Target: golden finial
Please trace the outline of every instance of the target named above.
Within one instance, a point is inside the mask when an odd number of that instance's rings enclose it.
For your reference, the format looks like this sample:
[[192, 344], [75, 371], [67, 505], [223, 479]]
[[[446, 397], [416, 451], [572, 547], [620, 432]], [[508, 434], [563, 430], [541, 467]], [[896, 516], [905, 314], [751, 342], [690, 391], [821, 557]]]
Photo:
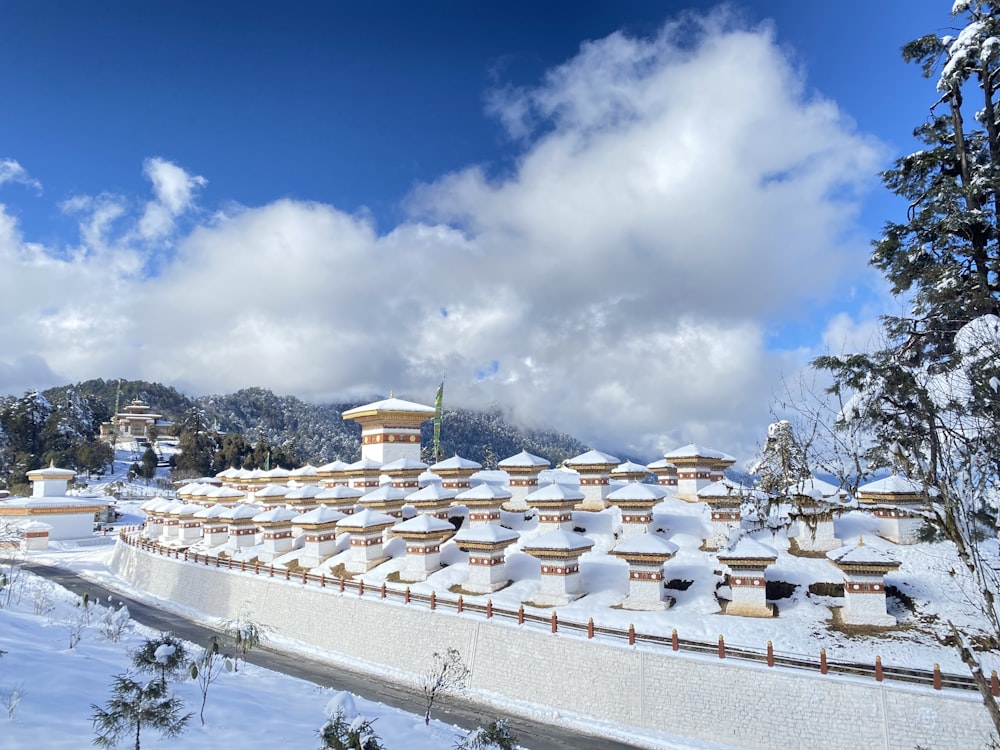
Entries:
[[858, 545], [859, 547], [864, 546], [863, 536], [860, 533], [859, 536]]

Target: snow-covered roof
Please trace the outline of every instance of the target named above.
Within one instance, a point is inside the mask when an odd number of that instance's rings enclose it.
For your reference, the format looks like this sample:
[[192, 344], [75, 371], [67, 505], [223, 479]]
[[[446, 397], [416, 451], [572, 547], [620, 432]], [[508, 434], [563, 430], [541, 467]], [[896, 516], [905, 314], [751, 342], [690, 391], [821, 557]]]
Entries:
[[363, 530], [375, 527], [386, 527], [395, 523], [397, 519], [389, 515], [380, 513], [369, 509], [364, 509], [337, 522], [337, 528]]
[[511, 498], [512, 494], [510, 490], [506, 488], [484, 483], [463, 491], [455, 497], [456, 502], [491, 500], [503, 501]]
[[429, 469], [433, 472], [463, 470], [470, 470], [474, 471], [482, 468], [481, 464], [471, 460], [460, 457], [457, 454], [450, 458], [432, 465]]
[[642, 501], [659, 501], [668, 495], [667, 491], [662, 487], [658, 485], [641, 483], [629, 483], [609, 493], [607, 499], [612, 502], [617, 501], [637, 500]]
[[831, 551], [827, 553], [828, 559], [839, 565], [849, 565], [897, 568], [901, 564], [893, 558], [889, 553], [881, 549], [861, 543], [856, 545], [847, 545]]
[[259, 490], [254, 493], [256, 498], [264, 498], [285, 497], [292, 491], [291, 488], [286, 485], [280, 484], [271, 484]]
[[594, 541], [583, 535], [559, 529], [541, 535], [525, 543], [521, 548], [526, 552], [533, 550], [554, 550], [577, 551], [587, 550], [594, 546]]
[[633, 536], [620, 543], [612, 550], [612, 554], [655, 555], [668, 555], [673, 556], [680, 549], [677, 545], [655, 534], [646, 533]]
[[554, 482], [542, 486], [528, 494], [525, 498], [525, 502], [530, 503], [534, 501], [556, 501], [560, 500], [569, 501], [579, 501], [585, 499], [584, 494], [577, 489], [563, 484]]
[[778, 556], [777, 550], [748, 536], [742, 536], [731, 546], [718, 551], [717, 556], [720, 561], [731, 559], [776, 560]]
[[436, 411], [434, 407], [400, 399], [393, 397], [353, 408], [342, 413], [342, 418], [346, 420], [354, 420], [362, 417], [375, 416], [385, 413], [403, 413], [422, 416], [426, 419], [434, 415]]
[[289, 473], [290, 478], [297, 479], [315, 477], [318, 472], [318, 468], [310, 464], [307, 464], [299, 468], [291, 470]]
[[340, 472], [348, 468], [350, 464], [344, 461], [337, 459], [317, 468], [318, 473], [333, 473]]
[[207, 484], [205, 493], [193, 492], [191, 496], [204, 496], [208, 498], [218, 499], [242, 497], [246, 495], [246, 492], [229, 487], [220, 487], [216, 488]]
[[299, 515], [298, 511], [283, 507], [279, 507], [254, 515], [251, 519], [256, 523], [271, 523], [290, 522]]
[[689, 444], [664, 454], [664, 459], [668, 461], [679, 459], [702, 458], [723, 461], [735, 461], [734, 457], [711, 448], [706, 447], [693, 443]]
[[448, 521], [424, 514], [418, 514], [412, 518], [396, 524], [392, 527], [392, 532], [407, 533], [432, 533], [453, 532], [455, 527]]
[[361, 503], [374, 502], [395, 501], [404, 499], [407, 495], [407, 491], [389, 484], [382, 484], [377, 488], [363, 495], [360, 500]]
[[497, 463], [498, 467], [502, 469], [513, 468], [549, 468], [551, 464], [548, 460], [530, 453], [523, 449], [520, 453], [502, 460]]
[[841, 488], [814, 476], [811, 476], [787, 487], [787, 491], [788, 495], [808, 497], [819, 499], [837, 496], [841, 493]]
[[238, 504], [229, 508], [224, 512], [219, 515], [219, 518], [230, 520], [237, 520], [252, 519], [263, 511], [261, 506], [252, 504]]
[[290, 471], [280, 466], [268, 471], [263, 472], [263, 477], [270, 480], [277, 479], [288, 479], [290, 475]]
[[315, 495], [314, 499], [318, 500], [347, 499], [355, 499], [359, 498], [364, 494], [361, 489], [342, 485], [337, 485], [323, 489]]
[[[315, 498], [322, 489], [316, 484], [305, 484], [304, 486], [289, 490], [285, 496], [285, 498], [289, 500], [298, 499], [308, 499]], [[258, 492], [258, 497], [261, 495]]]
[[622, 463], [620, 459], [609, 454], [596, 450], [589, 450], [589, 451], [564, 461], [564, 465], [572, 467], [595, 466], [616, 466]]
[[675, 464], [669, 461], [665, 458], [655, 461], [650, 463], [646, 465], [646, 468], [652, 471], [660, 469], [676, 468]]
[[301, 513], [292, 519], [294, 524], [323, 524], [334, 523], [346, 517], [346, 515], [341, 512], [321, 505], [316, 508], [305, 513]]
[[870, 494], [882, 494], [886, 495], [895, 494], [907, 495], [926, 494], [924, 485], [917, 481], [898, 474], [893, 474], [882, 479], [868, 483], [858, 488], [859, 493]]
[[76, 472], [72, 470], [59, 468], [52, 465], [48, 467], [27, 472], [28, 479], [32, 481], [45, 480], [71, 480], [76, 476]]
[[492, 544], [516, 541], [519, 537], [519, 532], [495, 524], [489, 523], [461, 529], [452, 540], [457, 544], [470, 543]]
[[394, 471], [422, 471], [428, 468], [428, 464], [410, 457], [404, 457], [385, 464], [381, 468], [383, 472], [390, 473]]
[[415, 503], [442, 500], [450, 500], [455, 498], [457, 494], [456, 490], [449, 488], [445, 488], [439, 483], [433, 482], [413, 492], [406, 496], [406, 501]]
[[648, 468], [645, 466], [629, 460], [622, 463], [610, 471], [612, 475], [646, 475], [650, 473]]
[[349, 472], [381, 470], [382, 466], [382, 463], [369, 457], [366, 457], [348, 465], [345, 470]]
[[213, 505], [197, 511], [194, 515], [195, 518], [206, 519], [213, 519], [221, 517], [230, 509], [222, 505]]

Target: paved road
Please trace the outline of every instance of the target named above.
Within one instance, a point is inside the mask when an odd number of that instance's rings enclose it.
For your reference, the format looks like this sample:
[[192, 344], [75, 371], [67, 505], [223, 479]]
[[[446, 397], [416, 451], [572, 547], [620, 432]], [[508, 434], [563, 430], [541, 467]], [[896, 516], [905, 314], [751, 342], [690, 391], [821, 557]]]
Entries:
[[[284, 653], [272, 647], [260, 647], [249, 654], [248, 662], [337, 690], [344, 690], [367, 699], [419, 714], [424, 712], [423, 696], [418, 692], [357, 671], [353, 672], [344, 668], [307, 660], [300, 654]], [[470, 730], [502, 717], [525, 745], [533, 750], [637, 750], [640, 746], [627, 744], [513, 716], [505, 716], [494, 709], [452, 696], [447, 696], [435, 702], [434, 717]], [[178, 615], [82, 578], [74, 570], [33, 563], [26, 565], [30, 570], [55, 582], [79, 596], [88, 593], [92, 600], [104, 601], [110, 595], [127, 605], [132, 619], [144, 625], [163, 631], [168, 631], [197, 644], [204, 644], [216, 631]]]

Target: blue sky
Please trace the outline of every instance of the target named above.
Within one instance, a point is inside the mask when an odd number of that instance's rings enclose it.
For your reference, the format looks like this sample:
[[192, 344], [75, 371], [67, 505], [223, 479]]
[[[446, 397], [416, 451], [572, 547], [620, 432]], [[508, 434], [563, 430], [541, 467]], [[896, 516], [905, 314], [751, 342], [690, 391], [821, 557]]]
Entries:
[[451, 401], [479, 407], [495, 400], [527, 418], [568, 430], [599, 447], [649, 455], [692, 439], [744, 454], [764, 432], [774, 382], [829, 346], [860, 345], [889, 302], [877, 278], [863, 267], [868, 243], [899, 209], [875, 175], [912, 147], [910, 133], [933, 101], [934, 86], [898, 56], [903, 42], [951, 27], [949, 2], [806, 3], [777, 1], [728, 5], [688, 2], [99, 3], [23, 2], [0, 5], [0, 205], [0, 255], [7, 269], [0, 307], [10, 324], [0, 336], [0, 393], [97, 377], [142, 377], [201, 394], [261, 385], [317, 401], [393, 390], [427, 402], [444, 371]]

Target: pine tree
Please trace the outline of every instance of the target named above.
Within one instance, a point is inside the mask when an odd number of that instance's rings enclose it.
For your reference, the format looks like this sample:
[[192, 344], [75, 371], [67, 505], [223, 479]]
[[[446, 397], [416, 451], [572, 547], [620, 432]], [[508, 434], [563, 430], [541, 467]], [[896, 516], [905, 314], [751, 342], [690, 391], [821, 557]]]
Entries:
[[134, 736], [134, 749], [140, 750], [141, 731], [145, 728], [156, 730], [164, 737], [175, 737], [183, 732], [192, 714], [182, 715], [183, 702], [169, 693], [166, 683], [156, 679], [142, 684], [126, 674], [114, 676], [112, 686], [112, 696], [104, 708], [92, 703], [92, 720], [95, 733], [94, 744], [100, 747], [113, 748], [127, 736]]
[[[903, 59], [920, 65], [925, 77], [938, 79], [930, 119], [913, 132], [926, 147], [900, 159], [882, 176], [886, 187], [909, 203], [905, 222], [887, 222], [883, 237], [875, 242], [870, 264], [882, 271], [907, 309], [907, 314], [884, 318], [885, 345], [873, 352], [820, 357], [814, 364], [834, 375], [833, 393], [846, 402], [839, 419], [843, 426], [867, 428], [874, 439], [865, 460], [871, 467], [891, 467], [925, 483], [937, 500], [933, 506], [942, 527], [983, 590], [982, 610], [1000, 634], [1000, 575], [983, 557], [982, 534], [994, 536], [1000, 494], [1000, 272], [1000, 114], [996, 109], [1000, 81], [1000, 5], [982, 0], [958, 0], [953, 7], [953, 17], [965, 24], [956, 37], [927, 35], [903, 46]], [[963, 649], [1000, 732], [1000, 713], [970, 649]]]

